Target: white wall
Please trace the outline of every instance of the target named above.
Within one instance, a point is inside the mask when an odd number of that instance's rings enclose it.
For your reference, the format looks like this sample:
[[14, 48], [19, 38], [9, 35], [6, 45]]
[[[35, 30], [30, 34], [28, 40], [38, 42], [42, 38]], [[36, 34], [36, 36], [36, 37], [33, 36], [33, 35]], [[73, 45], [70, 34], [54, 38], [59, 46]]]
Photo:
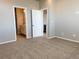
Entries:
[[39, 9], [39, 1], [33, 0], [13, 0], [14, 4], [14, 5], [19, 6], [26, 7], [32, 9]]
[[[79, 0], [56, 0], [55, 4], [53, 0], [41, 0], [40, 3], [40, 9], [43, 8], [48, 8], [49, 15], [48, 13], [49, 21], [49, 25], [48, 23], [49, 27], [49, 29], [48, 33], [49, 31], [48, 35], [51, 36], [55, 35], [71, 39], [75, 40], [79, 40], [79, 27], [78, 29], [79, 25]], [[0, 43], [3, 42], [13, 40], [15, 40], [15, 27], [13, 13], [13, 8], [12, 6], [14, 5], [26, 7], [33, 9], [39, 9], [39, 2], [37, 2], [34, 0], [22, 0], [25, 2], [17, 2], [20, 0], [9, 1], [11, 0], [0, 0]], [[77, 37], [73, 38], [73, 35], [71, 34], [76, 34], [76, 36]], [[28, 17], [30, 20], [30, 15]], [[56, 20], [55, 18], [56, 16]], [[64, 32], [64, 36], [63, 34]], [[30, 34], [30, 31], [29, 32]]]
[[54, 8], [54, 1], [52, 0], [40, 0], [40, 9], [47, 8], [48, 8], [48, 14], [49, 12], [48, 17], [48, 24], [49, 22], [48, 27], [48, 36], [50, 37], [55, 35], [55, 26], [54, 21], [55, 21]]
[[[57, 36], [68, 38], [74, 40], [78, 40], [79, 42], [79, 0], [58, 0], [60, 1], [56, 1], [56, 19], [55, 23], [56, 27], [55, 25], [56, 29], [56, 31], [55, 31]], [[72, 34], [76, 34], [76, 36], [76, 37], [72, 37], [75, 36], [75, 35]], [[64, 34], [63, 35], [63, 33], [64, 33]]]
[[14, 23], [13, 12], [12, 4], [10, 0], [0, 0], [0, 43], [3, 42], [8, 41], [15, 40], [15, 31], [14, 27], [15, 27]]
[[[13, 7], [15, 4], [16, 6], [22, 6], [27, 8], [27, 7], [31, 9], [32, 8], [32, 9], [39, 9], [39, 3], [34, 0], [23, 0], [24, 2], [18, 2], [22, 0], [0, 0], [0, 43], [2, 43], [2, 42], [11, 41], [11, 40], [15, 40], [15, 34], [16, 34], [15, 29], [16, 27], [15, 27], [15, 20], [14, 20], [15, 18], [14, 18]], [[29, 32], [31, 32], [29, 31]], [[30, 16], [30, 15], [29, 15]], [[28, 18], [29, 18], [29, 17]], [[28, 19], [29, 20], [29, 19]]]

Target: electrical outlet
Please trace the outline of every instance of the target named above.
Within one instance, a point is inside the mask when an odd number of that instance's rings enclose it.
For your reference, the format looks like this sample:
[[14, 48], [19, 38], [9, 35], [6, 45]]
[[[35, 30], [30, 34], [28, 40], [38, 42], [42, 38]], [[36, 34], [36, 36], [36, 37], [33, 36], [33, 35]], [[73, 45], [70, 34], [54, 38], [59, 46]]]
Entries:
[[76, 34], [75, 34], [72, 35], [74, 39], [76, 36]]

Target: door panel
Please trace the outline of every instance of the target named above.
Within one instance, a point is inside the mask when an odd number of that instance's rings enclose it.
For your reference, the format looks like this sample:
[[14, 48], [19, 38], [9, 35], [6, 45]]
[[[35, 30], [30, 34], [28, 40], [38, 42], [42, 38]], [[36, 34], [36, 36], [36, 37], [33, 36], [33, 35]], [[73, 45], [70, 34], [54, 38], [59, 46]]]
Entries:
[[33, 37], [38, 37], [43, 36], [43, 16], [42, 11], [38, 10], [32, 10], [32, 21], [33, 33]]

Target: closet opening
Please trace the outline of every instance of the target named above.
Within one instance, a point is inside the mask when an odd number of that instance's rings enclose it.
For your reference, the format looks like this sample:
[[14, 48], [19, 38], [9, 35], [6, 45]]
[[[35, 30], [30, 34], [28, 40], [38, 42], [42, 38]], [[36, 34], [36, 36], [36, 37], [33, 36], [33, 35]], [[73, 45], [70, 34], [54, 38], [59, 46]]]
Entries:
[[25, 9], [24, 8], [20, 8], [16, 7], [14, 8], [15, 12], [15, 19], [16, 29], [16, 33], [17, 37], [16, 35], [17, 39], [18, 40], [25, 40], [27, 38], [26, 31], [26, 24], [25, 13]]
[[43, 9], [43, 33], [44, 37], [48, 37], [48, 9]]

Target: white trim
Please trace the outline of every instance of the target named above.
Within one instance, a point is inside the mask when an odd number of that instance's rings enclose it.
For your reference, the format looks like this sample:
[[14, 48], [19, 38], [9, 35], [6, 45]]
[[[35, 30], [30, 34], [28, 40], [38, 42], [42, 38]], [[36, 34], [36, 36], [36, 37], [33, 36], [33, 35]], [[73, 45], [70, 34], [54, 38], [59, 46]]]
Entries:
[[79, 41], [75, 40], [62, 37], [58, 36], [52, 36], [54, 37], [50, 37], [47, 39], [58, 38], [69, 41], [77, 43], [79, 43]]
[[56, 36], [55, 37], [62, 39], [73, 42], [79, 43], [79, 41], [75, 40], [62, 37]]
[[29, 38], [28, 31], [28, 18], [27, 14], [28, 16], [27, 12], [27, 8], [26, 7], [24, 11], [25, 13], [25, 19], [26, 23], [25, 21], [26, 25], [26, 34], [27, 40]]
[[45, 29], [47, 29], [46, 33], [47, 31], [46, 36], [48, 39], [48, 25], [49, 24], [48, 21], [49, 23], [48, 18], [49, 11], [48, 13], [48, 8], [45, 8], [41, 9], [43, 13], [44, 10], [47, 10], [47, 28]]
[[15, 40], [10, 40], [12, 41], [8, 41], [0, 43], [0, 45], [9, 43], [17, 41]]
[[16, 27], [15, 18], [15, 14], [14, 5], [13, 8], [13, 13], [14, 23], [15, 27], [14, 25], [15, 33], [15, 40], [17, 40], [16, 31]]
[[13, 8], [17, 7], [15, 8], [21, 8], [25, 9], [27, 7], [18, 6], [14, 5]]
[[48, 37], [48, 39], [51, 39], [57, 37], [55, 36], [51, 36], [53, 37]]

